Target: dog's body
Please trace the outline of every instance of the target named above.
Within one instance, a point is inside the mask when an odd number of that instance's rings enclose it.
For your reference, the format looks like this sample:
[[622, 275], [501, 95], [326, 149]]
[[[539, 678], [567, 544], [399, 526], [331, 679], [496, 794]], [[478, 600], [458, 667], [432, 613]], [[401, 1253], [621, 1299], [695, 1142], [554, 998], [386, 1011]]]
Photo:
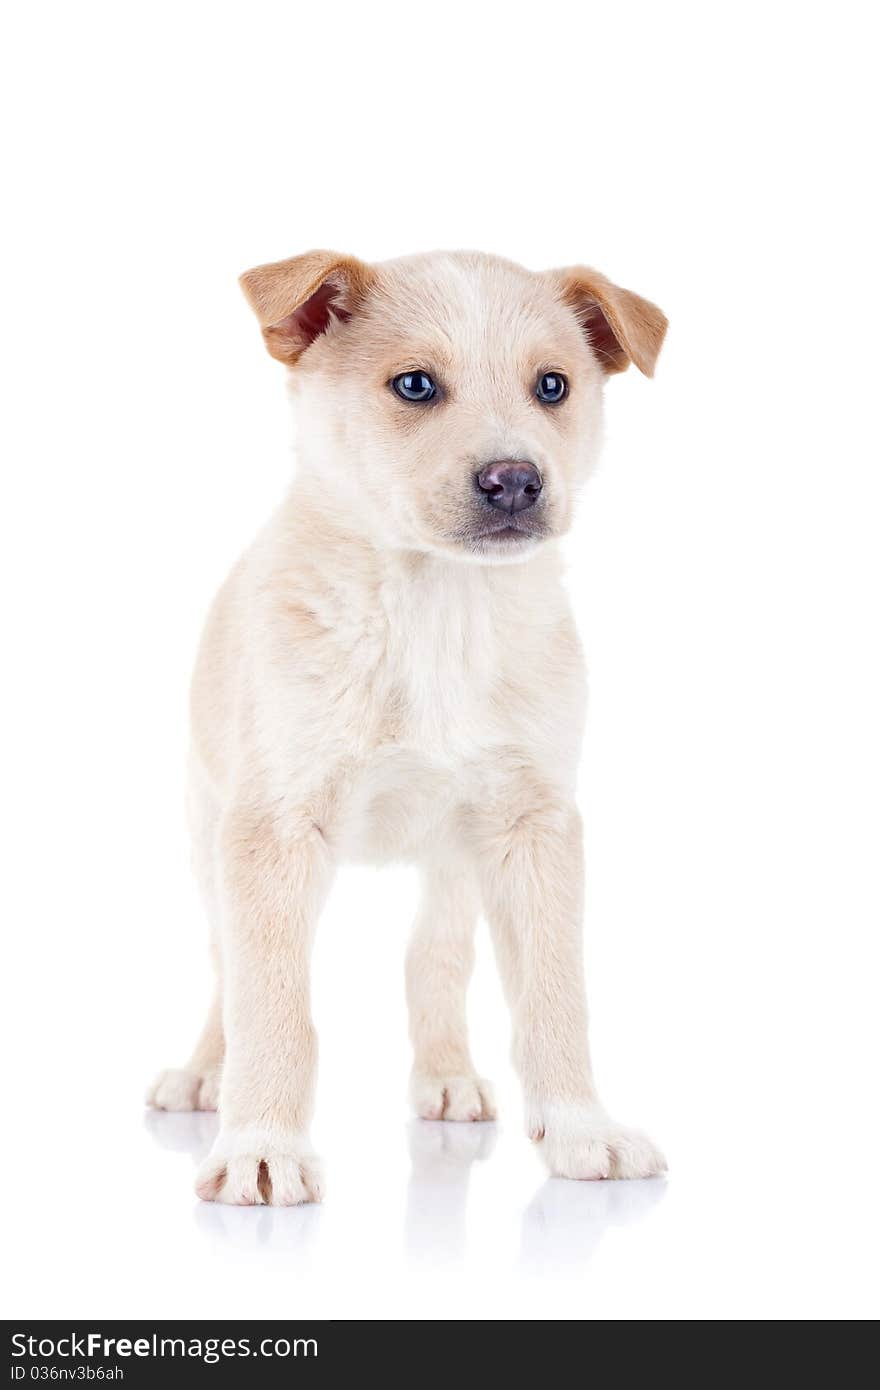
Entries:
[[191, 804], [196, 869], [215, 931], [219, 990], [189, 1067], [160, 1076], [150, 1100], [162, 1108], [220, 1107], [222, 1128], [196, 1186], [207, 1199], [286, 1204], [320, 1197], [320, 1176], [307, 1138], [315, 1084], [315, 1039], [309, 1011], [309, 957], [314, 928], [338, 862], [414, 859], [423, 869], [424, 895], [407, 962], [415, 1109], [426, 1119], [475, 1120], [494, 1117], [492, 1096], [469, 1056], [464, 1007], [477, 915], [487, 913], [513, 1018], [514, 1056], [525, 1090], [528, 1129], [556, 1173], [572, 1177], [639, 1176], [659, 1171], [663, 1160], [645, 1136], [612, 1123], [598, 1104], [589, 1065], [581, 944], [582, 842], [573, 791], [584, 704], [582, 662], [552, 540], [569, 525], [574, 494], [599, 448], [602, 378], [633, 360], [650, 373], [666, 326], [659, 310], [588, 271], [535, 275], [488, 256], [436, 255], [370, 267], [324, 252], [250, 272], [243, 281], [272, 353], [291, 366], [301, 428], [296, 489], [224, 585], [209, 619], [194, 678]]

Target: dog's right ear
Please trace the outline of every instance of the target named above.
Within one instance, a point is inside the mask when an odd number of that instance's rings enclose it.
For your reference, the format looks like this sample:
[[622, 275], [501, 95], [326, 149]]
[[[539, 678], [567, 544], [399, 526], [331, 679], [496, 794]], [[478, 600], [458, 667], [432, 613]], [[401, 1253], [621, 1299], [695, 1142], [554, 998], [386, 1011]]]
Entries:
[[354, 258], [327, 251], [313, 251], [284, 261], [263, 265], [248, 271], [239, 278], [241, 286], [260, 323], [267, 348], [271, 355], [292, 367], [310, 344], [336, 320], [344, 321], [350, 318], [372, 283], [373, 273], [368, 266]]

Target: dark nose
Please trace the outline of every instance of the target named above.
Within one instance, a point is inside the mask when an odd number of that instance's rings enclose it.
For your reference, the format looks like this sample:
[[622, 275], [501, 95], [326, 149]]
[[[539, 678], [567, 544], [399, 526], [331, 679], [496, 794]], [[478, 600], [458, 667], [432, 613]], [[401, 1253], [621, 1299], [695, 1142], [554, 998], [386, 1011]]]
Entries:
[[541, 477], [536, 467], [530, 463], [515, 461], [498, 461], [489, 464], [476, 475], [477, 486], [485, 495], [490, 505], [500, 510], [513, 514], [532, 507], [537, 501], [543, 486]]

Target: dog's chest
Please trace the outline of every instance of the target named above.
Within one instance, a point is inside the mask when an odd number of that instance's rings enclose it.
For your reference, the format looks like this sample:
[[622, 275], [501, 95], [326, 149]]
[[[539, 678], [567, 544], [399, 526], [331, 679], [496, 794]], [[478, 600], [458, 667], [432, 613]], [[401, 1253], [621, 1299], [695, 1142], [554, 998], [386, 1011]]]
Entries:
[[383, 586], [382, 601], [387, 623], [380, 682], [384, 696], [378, 743], [384, 750], [391, 744], [445, 764], [470, 758], [490, 732], [493, 685], [497, 675], [497, 646], [484, 575], [462, 567], [461, 573], [446, 567], [438, 573], [428, 569], [405, 582], [390, 582]]
[[457, 806], [472, 797], [490, 729], [494, 670], [494, 643], [488, 606], [478, 601], [481, 586], [468, 575], [452, 577], [446, 586], [421, 581], [387, 585], [380, 596], [384, 614], [381, 645], [372, 674], [369, 695], [363, 690], [364, 732], [337, 830], [341, 849], [353, 858], [374, 861], [417, 855], [426, 842], [433, 841]]

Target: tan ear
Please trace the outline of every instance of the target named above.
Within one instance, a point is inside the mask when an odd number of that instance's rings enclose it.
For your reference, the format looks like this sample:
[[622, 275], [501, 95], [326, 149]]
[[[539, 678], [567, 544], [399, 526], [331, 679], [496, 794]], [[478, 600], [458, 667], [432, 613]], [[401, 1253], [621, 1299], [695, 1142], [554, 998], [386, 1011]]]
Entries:
[[554, 272], [561, 287], [564, 299], [573, 308], [604, 371], [609, 374], [625, 370], [631, 361], [648, 377], [652, 376], [665, 334], [668, 322], [662, 311], [651, 302], [614, 284], [597, 271], [583, 267], [572, 267]]
[[334, 320], [348, 320], [371, 286], [373, 273], [369, 267], [354, 258], [319, 249], [284, 261], [258, 266], [239, 277], [242, 288], [260, 323], [268, 351], [273, 357], [292, 366], [315, 339], [327, 329]]

